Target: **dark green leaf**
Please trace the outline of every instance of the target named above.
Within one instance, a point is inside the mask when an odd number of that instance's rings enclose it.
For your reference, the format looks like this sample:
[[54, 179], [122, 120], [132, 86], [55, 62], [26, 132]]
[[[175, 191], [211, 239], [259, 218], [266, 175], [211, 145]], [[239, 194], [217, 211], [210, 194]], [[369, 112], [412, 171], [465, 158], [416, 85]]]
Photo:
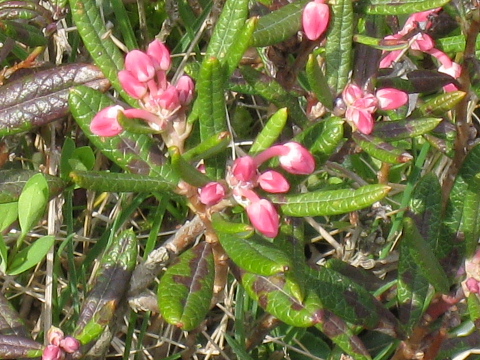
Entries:
[[41, 356], [43, 351], [43, 346], [40, 344], [28, 338], [22, 337], [15, 335], [0, 335], [0, 359], [5, 359], [36, 358]]
[[394, 147], [393, 145], [371, 135], [367, 135], [359, 132], [354, 132], [352, 136], [353, 140], [367, 153], [373, 157], [384, 162], [392, 164], [398, 164], [407, 162], [412, 160], [413, 158], [410, 154], [402, 149]]
[[421, 118], [417, 119], [408, 119], [396, 121], [384, 121], [376, 123], [372, 135], [381, 139], [386, 142], [394, 141], [414, 137], [425, 134], [435, 129], [442, 120], [441, 118]]
[[249, 151], [250, 154], [253, 155], [257, 154], [273, 145], [280, 135], [284, 128], [287, 122], [288, 116], [288, 112], [287, 108], [281, 108], [274, 114], [270, 118], [263, 128], [257, 136]]

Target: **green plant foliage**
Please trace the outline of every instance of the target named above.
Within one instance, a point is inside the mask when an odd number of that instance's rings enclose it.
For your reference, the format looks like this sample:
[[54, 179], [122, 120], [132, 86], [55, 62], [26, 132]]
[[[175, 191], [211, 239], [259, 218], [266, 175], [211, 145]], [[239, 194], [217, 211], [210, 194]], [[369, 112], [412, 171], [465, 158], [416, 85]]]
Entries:
[[37, 265], [41, 262], [53, 245], [55, 240], [55, 236], [45, 236], [38, 239], [33, 243], [21, 251], [13, 257], [11, 263], [8, 267], [7, 272], [11, 276], [20, 274], [33, 267]]

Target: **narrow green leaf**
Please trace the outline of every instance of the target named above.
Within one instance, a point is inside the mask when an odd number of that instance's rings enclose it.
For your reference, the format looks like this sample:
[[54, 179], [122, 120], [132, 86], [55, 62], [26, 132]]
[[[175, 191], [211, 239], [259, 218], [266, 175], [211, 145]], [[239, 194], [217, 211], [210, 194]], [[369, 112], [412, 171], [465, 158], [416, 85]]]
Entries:
[[267, 15], [260, 18], [258, 24], [257, 28], [253, 35], [252, 47], [263, 47], [273, 45], [288, 39], [297, 33], [301, 28], [301, 18], [303, 9], [310, 0], [299, 0], [286, 5], [277, 10], [274, 11]]
[[368, 14], [391, 15], [395, 15], [410, 14], [424, 11], [432, 9], [443, 6], [449, 2], [449, 0], [404, 0], [400, 3], [396, 1], [392, 0], [371, 0], [366, 7], [366, 11]]
[[218, 233], [219, 239], [222, 246], [233, 262], [241, 268], [251, 273], [268, 276], [283, 272], [289, 271], [292, 265], [290, 257], [286, 253], [273, 243], [263, 239], [257, 235], [247, 238], [242, 238], [235, 235], [224, 233]]
[[125, 173], [114, 173], [103, 171], [74, 171], [70, 173], [70, 177], [77, 186], [90, 190], [106, 192], [156, 192], [171, 191], [175, 188], [174, 184], [152, 177], [146, 175]]
[[112, 100], [105, 95], [86, 87], [78, 87], [71, 90], [69, 100], [70, 108], [75, 119], [84, 133], [98, 150], [99, 149], [111, 160], [127, 171], [136, 174], [149, 175], [176, 184], [178, 180], [177, 176], [172, 170], [160, 148], [160, 144], [151, 137], [143, 134], [132, 134], [125, 132], [117, 136], [105, 138], [93, 134], [90, 129], [90, 123], [94, 116], [102, 109], [113, 104]]
[[390, 187], [384, 185], [377, 184], [373, 185], [367, 185], [355, 190], [348, 189], [323, 191], [318, 191], [297, 195], [289, 195], [281, 197], [274, 197], [274, 202], [280, 204], [283, 215], [300, 217], [305, 216], [321, 216], [342, 214], [361, 209], [371, 205], [376, 202], [384, 198], [390, 190]]
[[49, 189], [48, 184], [43, 174], [37, 173], [26, 182], [18, 201], [19, 217], [19, 221], [22, 233], [22, 234], [26, 234], [36, 223], [42, 217], [49, 199]]
[[108, 31], [105, 26], [103, 20], [96, 2], [81, 0], [69, 0], [71, 10], [72, 18], [83, 41], [89, 53], [105, 75], [109, 79], [113, 86], [132, 107], [136, 104], [136, 100], [132, 99], [123, 89], [118, 79], [117, 73], [124, 68], [124, 58], [110, 36]]
[[395, 39], [393, 44], [388, 41], [382, 38], [376, 38], [360, 34], [355, 34], [353, 37], [353, 41], [362, 44], [367, 45], [374, 48], [387, 51], [402, 50], [408, 48], [409, 44], [407, 40]]
[[44, 236], [36, 240], [32, 244], [15, 255], [11, 264], [8, 268], [7, 273], [12, 276], [20, 274], [33, 267], [40, 263], [53, 245], [55, 240], [55, 236]]
[[306, 69], [307, 78], [311, 89], [320, 103], [328, 109], [333, 109], [333, 97], [326, 78], [323, 71], [320, 66], [318, 61], [319, 57], [314, 55], [315, 54], [310, 54], [307, 62]]
[[410, 251], [412, 257], [418, 265], [420, 270], [427, 280], [435, 287], [436, 291], [443, 293], [447, 293], [449, 289], [449, 281], [447, 276], [434, 254], [432, 249], [426, 241], [422, 237], [412, 219], [405, 217], [403, 221], [404, 227], [403, 237], [402, 241], [406, 242]]
[[[258, 18], [250, 18], [244, 25], [237, 33], [233, 40], [229, 50], [226, 54], [226, 61], [227, 67], [226, 76], [229, 77], [233, 74], [235, 70], [241, 61], [245, 52], [251, 45], [253, 33], [257, 26]], [[235, 2], [239, 3], [242, 1], [237, 1]], [[233, 26], [231, 23], [229, 26]]]
[[454, 109], [455, 106], [465, 97], [466, 93], [461, 91], [454, 91], [435, 96], [434, 98], [430, 99], [418, 108], [418, 111], [421, 115], [426, 117], [431, 116], [443, 116], [447, 112]]
[[196, 187], [200, 188], [212, 181], [209, 177], [200, 171], [195, 167], [187, 162], [182, 156], [178, 148], [174, 146], [168, 148], [171, 159], [172, 167], [175, 172], [179, 175], [182, 180]]
[[254, 234], [254, 229], [251, 225], [244, 223], [235, 223], [225, 220], [223, 216], [219, 213], [213, 213], [212, 216], [212, 224], [215, 230], [220, 233], [231, 234], [243, 238], [248, 238]]
[[129, 16], [124, 4], [122, 0], [110, 0], [111, 5], [113, 10], [115, 14], [116, 22], [125, 42], [125, 44], [129, 50], [132, 50], [138, 48], [138, 46]]
[[215, 273], [212, 249], [210, 243], [202, 242], [193, 248], [187, 251], [180, 256], [174, 264], [169, 267], [161, 279], [158, 288], [158, 301], [161, 313], [166, 321], [186, 331], [195, 329], [203, 320], [208, 312], [213, 294], [213, 288]]
[[384, 162], [392, 164], [398, 164], [407, 162], [413, 159], [412, 155], [402, 149], [394, 147], [393, 145], [371, 135], [367, 135], [359, 132], [354, 132], [352, 135], [353, 140], [367, 153], [373, 157]]
[[273, 145], [278, 138], [282, 132], [287, 122], [288, 116], [288, 108], [280, 108], [276, 113], [272, 115], [263, 128], [257, 136], [249, 151], [250, 154], [253, 155], [257, 154]]
[[418, 119], [408, 119], [396, 121], [384, 121], [376, 123], [372, 135], [381, 139], [387, 142], [410, 138], [426, 134], [436, 128], [442, 120], [441, 118], [420, 118]]
[[232, 138], [230, 133], [226, 131], [213, 135], [209, 138], [203, 141], [198, 145], [182, 154], [182, 157], [187, 161], [191, 162], [195, 162], [199, 161], [203, 159], [207, 159], [218, 154], [222, 152], [227, 148], [230, 143]]
[[248, 353], [245, 348], [245, 346], [243, 346], [237, 341], [233, 338], [227, 334], [225, 334], [225, 338], [235, 354], [239, 359], [246, 360], [254, 360]]
[[468, 295], [467, 302], [469, 315], [471, 320], [474, 324], [478, 324], [478, 323], [480, 319], [480, 300], [478, 296], [478, 294], [471, 293]]
[[340, 0], [335, 2], [331, 6], [331, 17], [329, 31], [327, 34], [326, 55], [326, 74], [330, 88], [334, 90], [336, 95], [342, 91], [348, 82], [348, 75], [351, 70], [352, 56], [353, 20], [352, 0]]

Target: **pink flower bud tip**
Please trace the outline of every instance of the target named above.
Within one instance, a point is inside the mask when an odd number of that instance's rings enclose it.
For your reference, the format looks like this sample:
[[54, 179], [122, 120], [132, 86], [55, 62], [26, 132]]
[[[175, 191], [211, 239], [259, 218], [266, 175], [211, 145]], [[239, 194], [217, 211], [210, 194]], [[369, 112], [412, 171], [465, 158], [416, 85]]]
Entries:
[[121, 70], [118, 74], [119, 80], [124, 90], [131, 96], [137, 99], [139, 99], [145, 96], [147, 92], [147, 86], [145, 83], [141, 82], [129, 71], [125, 70]]
[[273, 238], [278, 235], [279, 227], [279, 217], [277, 212], [275, 208], [272, 203], [265, 199], [260, 199], [257, 201], [255, 201], [246, 207], [247, 214], [253, 226], [261, 233], [268, 237]]
[[72, 353], [79, 350], [81, 345], [79, 341], [75, 338], [70, 336], [66, 336], [60, 343], [60, 346], [64, 351], [68, 353]]
[[324, 0], [315, 0], [310, 2], [305, 6], [302, 17], [302, 21], [303, 27], [305, 34], [309, 40], [316, 40], [324, 33], [327, 28], [329, 21], [330, 15], [330, 11], [328, 5], [326, 5]]
[[271, 170], [265, 172], [259, 176], [258, 181], [261, 188], [266, 191], [272, 193], [284, 193], [289, 191], [290, 187], [288, 182], [283, 175], [275, 171]]
[[245, 182], [252, 181], [255, 176], [257, 172], [257, 168], [255, 162], [253, 158], [249, 156], [245, 156], [235, 160], [232, 169], [232, 173], [235, 178], [239, 181], [243, 181]]
[[200, 189], [200, 202], [208, 206], [211, 206], [216, 204], [223, 200], [225, 196], [225, 190], [223, 186], [217, 182], [211, 182]]
[[391, 110], [396, 109], [404, 105], [408, 102], [408, 96], [405, 92], [392, 88], [386, 88], [376, 91], [376, 98], [378, 99], [378, 103], [379, 107], [383, 110]]
[[472, 293], [479, 293], [480, 288], [479, 283], [477, 280], [471, 277], [466, 280], [466, 286], [468, 290]]
[[188, 76], [184, 75], [179, 78], [176, 84], [177, 92], [178, 90], [178, 95], [180, 102], [182, 105], [186, 105], [190, 103], [191, 102], [193, 98], [194, 84], [192, 79]]
[[53, 326], [48, 330], [47, 335], [47, 339], [48, 343], [52, 345], [59, 346], [59, 345], [61, 341], [64, 337], [64, 333], [61, 329], [54, 326]]
[[279, 160], [282, 167], [287, 171], [292, 174], [307, 175], [311, 174], [315, 169], [315, 161], [313, 156], [308, 150], [298, 143], [294, 142], [284, 143], [283, 147], [289, 150], [286, 153], [279, 156]]
[[150, 43], [147, 50], [147, 54], [152, 58], [152, 61], [156, 69], [166, 71], [170, 69], [171, 63], [170, 51], [168, 49], [165, 44], [160, 41], [156, 39]]
[[146, 82], [154, 78], [155, 74], [155, 69], [153, 61], [151, 57], [145, 53], [139, 50], [131, 50], [127, 55], [125, 61], [125, 69], [132, 73], [132, 74], [138, 81], [142, 82]]
[[42, 360], [60, 360], [64, 358], [64, 354], [60, 347], [55, 345], [47, 345], [43, 351], [42, 358]]
[[121, 106], [117, 105], [115, 106], [110, 106], [103, 109], [95, 115], [90, 124], [90, 129], [95, 135], [107, 137], [112, 137], [118, 135], [122, 133], [123, 129], [118, 122], [118, 117], [120, 112], [124, 110]]

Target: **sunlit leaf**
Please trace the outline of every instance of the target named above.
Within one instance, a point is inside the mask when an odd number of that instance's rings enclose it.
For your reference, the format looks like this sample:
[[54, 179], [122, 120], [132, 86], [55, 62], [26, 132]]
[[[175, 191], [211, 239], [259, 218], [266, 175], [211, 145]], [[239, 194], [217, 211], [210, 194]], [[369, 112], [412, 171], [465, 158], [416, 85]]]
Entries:
[[25, 248], [17, 254], [15, 256], [11, 264], [7, 269], [7, 273], [12, 276], [20, 274], [33, 267], [37, 265], [41, 262], [53, 245], [55, 240], [54, 236], [47, 235], [35, 240], [32, 244]]

